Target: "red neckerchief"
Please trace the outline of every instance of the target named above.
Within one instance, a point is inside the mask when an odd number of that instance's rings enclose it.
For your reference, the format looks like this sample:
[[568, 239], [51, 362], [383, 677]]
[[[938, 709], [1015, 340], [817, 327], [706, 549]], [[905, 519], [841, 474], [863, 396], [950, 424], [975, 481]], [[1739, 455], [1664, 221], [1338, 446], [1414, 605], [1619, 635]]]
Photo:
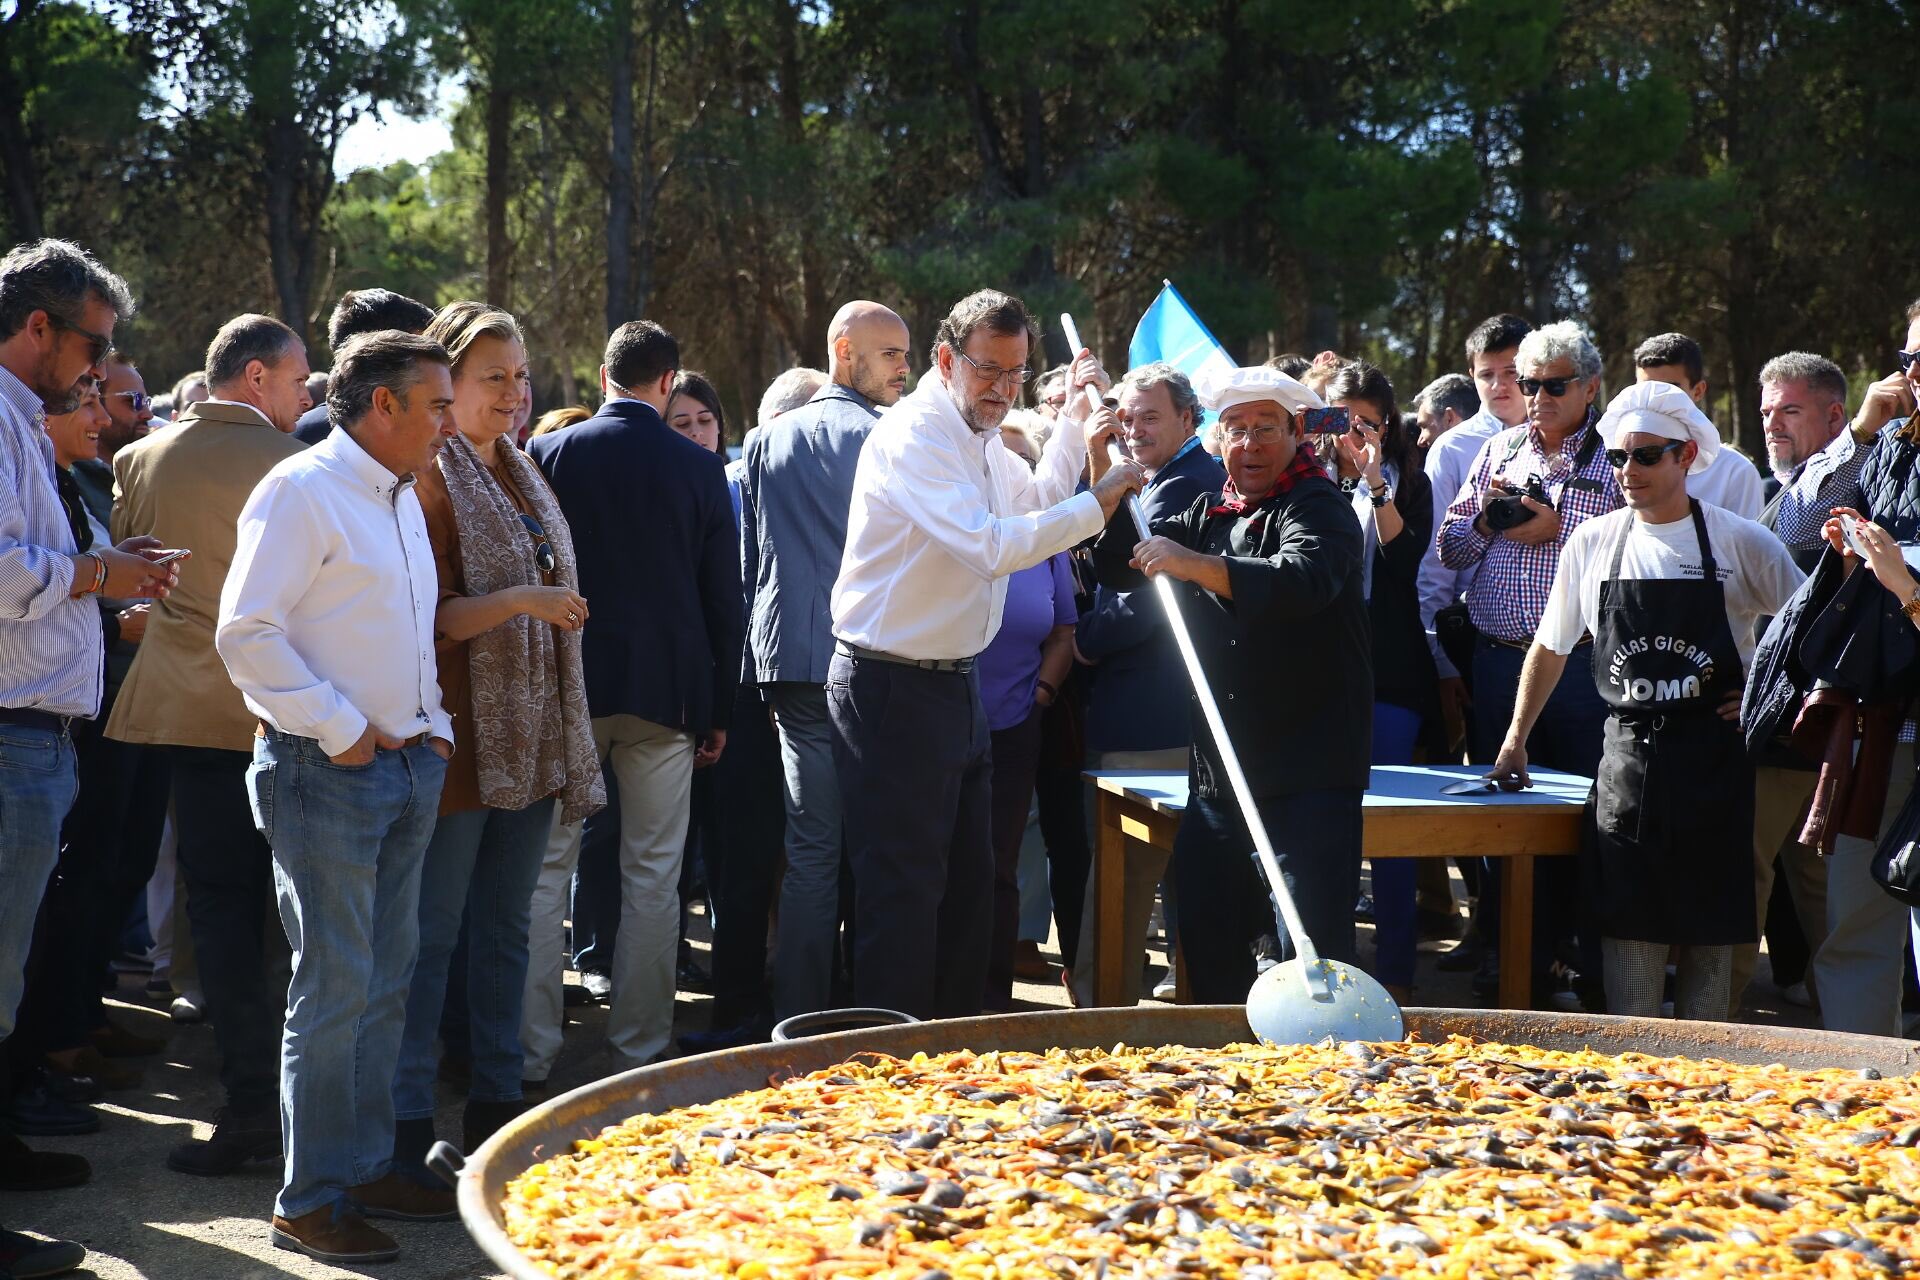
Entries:
[[1220, 503], [1209, 508], [1208, 516], [1230, 515], [1240, 516], [1286, 494], [1300, 480], [1312, 476], [1326, 477], [1326, 473], [1309, 449], [1303, 444], [1296, 452], [1292, 463], [1280, 473], [1271, 489], [1264, 495], [1256, 499], [1248, 499], [1241, 496], [1230, 479], [1224, 484]]

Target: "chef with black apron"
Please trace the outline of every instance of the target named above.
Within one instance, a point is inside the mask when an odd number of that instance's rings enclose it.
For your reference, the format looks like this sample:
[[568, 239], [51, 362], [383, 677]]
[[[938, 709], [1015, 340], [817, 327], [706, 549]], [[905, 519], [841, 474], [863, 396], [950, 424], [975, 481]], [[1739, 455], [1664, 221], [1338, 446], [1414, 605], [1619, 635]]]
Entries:
[[1683, 1018], [1726, 1020], [1734, 946], [1756, 941], [1752, 875], [1753, 768], [1737, 725], [1738, 705], [1757, 618], [1779, 612], [1803, 578], [1786, 549], [1764, 526], [1688, 496], [1686, 477], [1704, 470], [1720, 447], [1717, 431], [1683, 390], [1649, 381], [1617, 395], [1598, 425], [1627, 505], [1581, 525], [1569, 537], [1523, 675], [1511, 725], [1493, 772], [1506, 786], [1526, 784], [1526, 738], [1575, 645], [1591, 634], [1593, 678], [1610, 711], [1582, 849], [1583, 908], [1600, 939], [1609, 1013], [1658, 1017], [1670, 951], [1677, 966], [1676, 1013]]

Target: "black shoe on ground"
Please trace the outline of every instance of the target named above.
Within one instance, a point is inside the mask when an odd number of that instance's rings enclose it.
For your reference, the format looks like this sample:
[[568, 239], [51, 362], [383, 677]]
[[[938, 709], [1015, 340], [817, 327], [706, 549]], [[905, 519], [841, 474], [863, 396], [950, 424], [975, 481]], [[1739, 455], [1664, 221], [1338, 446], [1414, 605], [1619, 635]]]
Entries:
[[1500, 984], [1500, 966], [1498, 956], [1490, 952], [1483, 955], [1471, 981], [1471, 991], [1476, 998], [1491, 999], [1498, 997]]
[[1439, 971], [1454, 973], [1475, 971], [1481, 964], [1482, 949], [1475, 937], [1469, 935], [1436, 959], [1435, 966]]
[[578, 1008], [593, 1005], [597, 1001], [585, 986], [567, 982], [563, 986], [563, 1008]]
[[676, 981], [678, 990], [691, 993], [710, 994], [712, 990], [711, 976], [694, 961], [690, 958], [680, 962], [677, 968]]
[[85, 1260], [88, 1251], [78, 1243], [62, 1240], [43, 1240], [14, 1231], [0, 1230], [0, 1275], [15, 1280], [34, 1280], [66, 1274], [78, 1268]]
[[523, 1100], [484, 1102], [470, 1099], [465, 1106], [463, 1114], [463, 1152], [473, 1153], [501, 1127], [527, 1110], [529, 1104]]
[[0, 1131], [0, 1191], [29, 1192], [68, 1188], [81, 1185], [90, 1179], [90, 1163], [82, 1156], [60, 1152], [41, 1152], [32, 1150], [11, 1133]]
[[42, 1084], [14, 1094], [5, 1107], [4, 1119], [7, 1127], [19, 1136], [71, 1136], [99, 1132], [101, 1119], [91, 1108], [62, 1100]]
[[607, 974], [589, 970], [581, 973], [581, 985], [595, 1002], [607, 1003], [612, 997], [612, 978]]
[[222, 1176], [236, 1171], [248, 1164], [280, 1160], [282, 1156], [280, 1118], [277, 1111], [243, 1115], [223, 1110], [217, 1114], [214, 1134], [206, 1140], [192, 1140], [175, 1147], [166, 1158], [168, 1167], [179, 1172], [201, 1176]]

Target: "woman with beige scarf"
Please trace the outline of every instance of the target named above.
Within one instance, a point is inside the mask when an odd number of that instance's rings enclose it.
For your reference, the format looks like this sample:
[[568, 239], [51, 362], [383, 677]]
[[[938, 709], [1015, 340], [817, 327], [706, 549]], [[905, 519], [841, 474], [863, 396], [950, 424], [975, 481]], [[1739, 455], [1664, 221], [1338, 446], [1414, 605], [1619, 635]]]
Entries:
[[457, 732], [434, 835], [424, 858], [419, 904], [420, 942], [394, 1090], [397, 1167], [418, 1170], [433, 1139], [435, 1044], [463, 914], [468, 928], [467, 983], [471, 1023], [471, 1078], [463, 1126], [467, 1151], [522, 1109], [521, 1005], [527, 969], [531, 898], [557, 806], [566, 822], [577, 822], [606, 802], [584, 693], [579, 635], [588, 618], [568, 524], [538, 468], [515, 447], [513, 434], [530, 391], [524, 340], [512, 315], [464, 300], [443, 307], [425, 333], [451, 355], [456, 433], [417, 484], [440, 576], [436, 634], [440, 684]]

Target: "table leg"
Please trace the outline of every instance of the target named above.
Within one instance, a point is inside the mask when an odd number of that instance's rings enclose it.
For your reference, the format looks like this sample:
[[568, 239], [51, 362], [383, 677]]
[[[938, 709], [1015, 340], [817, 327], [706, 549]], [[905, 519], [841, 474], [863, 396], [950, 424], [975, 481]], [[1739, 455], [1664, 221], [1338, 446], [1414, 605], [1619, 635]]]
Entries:
[[1534, 859], [1530, 854], [1497, 858], [1501, 869], [1501, 903], [1499, 1000], [1502, 1008], [1524, 1010], [1532, 1007], [1531, 965], [1534, 891]]
[[1121, 828], [1121, 798], [1103, 790], [1099, 791], [1094, 863], [1094, 919], [1088, 923], [1094, 930], [1095, 972], [1093, 976], [1093, 999], [1096, 1007], [1112, 1007], [1121, 1003], [1123, 986], [1124, 902], [1126, 875], [1126, 838]]

